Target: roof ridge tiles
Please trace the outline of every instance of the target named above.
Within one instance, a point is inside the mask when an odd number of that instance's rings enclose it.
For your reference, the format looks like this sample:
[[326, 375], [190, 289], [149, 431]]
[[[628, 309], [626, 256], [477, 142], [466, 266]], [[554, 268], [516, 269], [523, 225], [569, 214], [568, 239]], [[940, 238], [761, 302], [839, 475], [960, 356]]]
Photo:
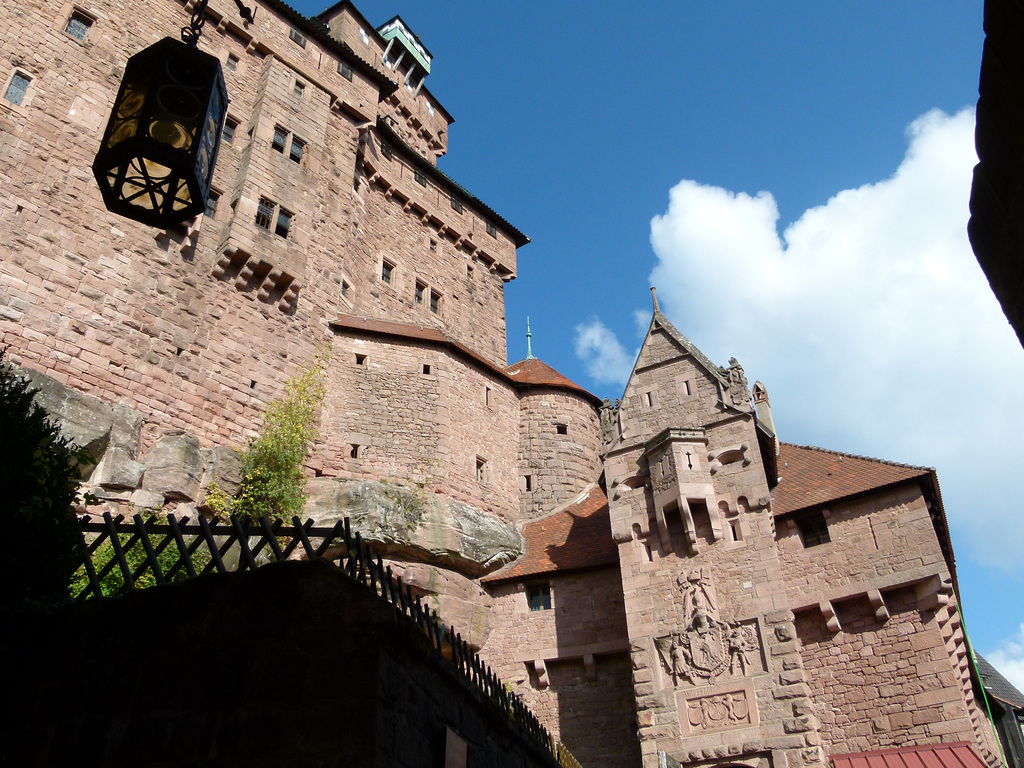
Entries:
[[901, 468], [919, 470], [923, 472], [936, 472], [935, 468], [926, 466], [905, 463], [833, 449], [824, 448], [814, 445], [793, 443], [786, 441], [780, 441], [781, 445], [804, 450], [813, 450], [823, 453], [877, 463]]

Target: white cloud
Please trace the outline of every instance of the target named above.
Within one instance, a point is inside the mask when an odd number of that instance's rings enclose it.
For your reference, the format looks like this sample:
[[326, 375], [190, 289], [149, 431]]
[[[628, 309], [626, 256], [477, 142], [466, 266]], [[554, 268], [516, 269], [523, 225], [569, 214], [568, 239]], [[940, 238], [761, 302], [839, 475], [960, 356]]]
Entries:
[[997, 650], [983, 654], [987, 660], [1010, 682], [1020, 691], [1024, 692], [1024, 624], [1020, 624], [1019, 634], [1015, 638], [1005, 641]]
[[[907, 156], [890, 179], [840, 192], [825, 204], [807, 211], [778, 236], [778, 208], [770, 192], [738, 193], [684, 179], [671, 190], [667, 212], [651, 220], [651, 241], [657, 260], [651, 276], [663, 310], [674, 324], [718, 364], [737, 356], [751, 381], [762, 380], [768, 389], [780, 438], [937, 468], [958, 547], [977, 561], [1021, 571], [1024, 535], [1015, 503], [1024, 453], [1019, 435], [1019, 386], [1024, 377], [1024, 356], [973, 255], [965, 232], [974, 155], [972, 110], [951, 116], [932, 110], [909, 126]], [[601, 328], [602, 343], [612, 347], [611, 333], [595, 319], [587, 327]]]
[[632, 368], [636, 355], [630, 356], [612, 331], [603, 324], [596, 317], [588, 322], [577, 325], [575, 329], [575, 353], [584, 363], [589, 375], [598, 383], [624, 386]]

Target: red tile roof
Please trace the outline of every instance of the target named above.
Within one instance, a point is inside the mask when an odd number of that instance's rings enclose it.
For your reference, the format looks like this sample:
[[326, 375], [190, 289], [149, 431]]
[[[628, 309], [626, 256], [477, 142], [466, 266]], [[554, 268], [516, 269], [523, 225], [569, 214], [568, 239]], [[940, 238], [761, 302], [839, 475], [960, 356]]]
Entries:
[[951, 743], [923, 745], [871, 751], [867, 752], [833, 755], [831, 759], [835, 768], [986, 768], [986, 764], [976, 753], [968, 741]]
[[577, 391], [586, 395], [596, 403], [601, 402], [597, 397], [564, 376], [539, 359], [535, 358], [527, 358], [506, 368], [505, 373], [517, 383], [530, 386], [544, 386], [569, 389]]
[[781, 443], [778, 464], [779, 483], [772, 492], [774, 512], [779, 515], [831, 502], [908, 480], [930, 477], [934, 470], [812, 447]]
[[608, 501], [600, 486], [594, 486], [585, 496], [568, 507], [545, 518], [524, 525], [525, 554], [515, 562], [481, 580], [485, 582], [496, 582], [554, 572], [613, 565], [618, 563], [617, 548], [611, 537]]

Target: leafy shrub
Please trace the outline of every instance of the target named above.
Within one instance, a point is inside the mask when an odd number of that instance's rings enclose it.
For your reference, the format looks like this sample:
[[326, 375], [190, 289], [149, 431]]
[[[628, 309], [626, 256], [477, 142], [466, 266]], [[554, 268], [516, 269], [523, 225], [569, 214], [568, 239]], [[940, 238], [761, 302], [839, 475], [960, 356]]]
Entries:
[[228, 504], [226, 495], [218, 488], [211, 488], [213, 499], [207, 503], [216, 511], [220, 507], [227, 512], [252, 520], [265, 516], [287, 519], [302, 512], [305, 502], [303, 464], [306, 455], [319, 434], [319, 410], [326, 392], [325, 379], [328, 350], [324, 350], [302, 367], [285, 385], [285, 397], [268, 405], [259, 435], [251, 440], [242, 456], [242, 481], [234, 498]]
[[38, 601], [55, 602], [67, 598], [69, 580], [82, 560], [84, 548], [73, 508], [80, 482], [77, 464], [94, 463], [87, 452], [74, 446], [49, 419], [46, 413], [34, 400], [35, 391], [4, 359], [6, 350], [0, 348], [0, 489], [4, 490], [0, 504], [0, 522], [8, 545], [0, 562], [1, 601], [8, 602]]

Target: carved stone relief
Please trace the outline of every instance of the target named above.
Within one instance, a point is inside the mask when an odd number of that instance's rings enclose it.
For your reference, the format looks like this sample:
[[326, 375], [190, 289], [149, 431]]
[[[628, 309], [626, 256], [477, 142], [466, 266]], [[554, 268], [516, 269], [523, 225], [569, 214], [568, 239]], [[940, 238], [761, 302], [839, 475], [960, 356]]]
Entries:
[[673, 684], [704, 685], [724, 676], [744, 677], [761, 672], [760, 645], [753, 622], [724, 622], [719, 619], [717, 597], [709, 574], [704, 567], [679, 574], [677, 582], [682, 593], [684, 621], [680, 630], [655, 639], [660, 659]]
[[728, 691], [693, 697], [685, 700], [685, 723], [691, 733], [711, 731], [750, 726], [757, 723], [756, 710], [745, 687]]

